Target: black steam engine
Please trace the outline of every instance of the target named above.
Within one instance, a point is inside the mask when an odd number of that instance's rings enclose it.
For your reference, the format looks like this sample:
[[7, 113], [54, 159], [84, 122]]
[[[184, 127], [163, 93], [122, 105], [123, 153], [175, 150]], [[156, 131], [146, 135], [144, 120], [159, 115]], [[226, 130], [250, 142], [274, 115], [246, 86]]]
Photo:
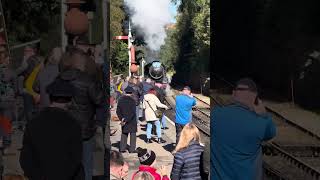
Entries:
[[164, 84], [168, 83], [167, 80], [168, 82], [166, 75], [166, 71], [165, 67], [160, 61], [156, 60], [150, 63], [146, 64], [144, 68], [144, 75], [146, 78], [150, 78], [156, 82], [158, 83], [162, 83]]

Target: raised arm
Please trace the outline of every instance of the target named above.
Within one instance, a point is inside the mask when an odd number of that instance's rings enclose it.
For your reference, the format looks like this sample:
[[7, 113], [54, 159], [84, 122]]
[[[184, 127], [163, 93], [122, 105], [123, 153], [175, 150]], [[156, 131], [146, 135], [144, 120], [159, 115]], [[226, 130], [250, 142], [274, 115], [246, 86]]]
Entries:
[[267, 122], [264, 135], [263, 140], [266, 141], [271, 139], [276, 136], [276, 127], [272, 120], [272, 119], [271, 115], [266, 115], [260, 118], [264, 118], [268, 121]]
[[192, 96], [193, 100], [193, 105], [191, 106], [195, 106], [196, 104], [196, 99], [193, 97]]
[[155, 96], [155, 103], [157, 107], [168, 109], [168, 107], [166, 105], [161, 103], [159, 99]]

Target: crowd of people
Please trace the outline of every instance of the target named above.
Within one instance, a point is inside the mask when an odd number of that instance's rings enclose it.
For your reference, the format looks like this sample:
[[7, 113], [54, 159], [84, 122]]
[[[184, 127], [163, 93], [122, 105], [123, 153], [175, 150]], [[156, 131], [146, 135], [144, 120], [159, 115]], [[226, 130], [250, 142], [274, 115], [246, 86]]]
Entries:
[[[0, 68], [1, 80], [0, 84], [1, 94], [0, 108], [1, 112], [1, 119], [7, 118], [14, 127], [24, 132], [22, 146], [20, 156], [20, 164], [25, 176], [32, 180], [41, 180], [45, 179], [50, 180], [64, 179], [66, 180], [77, 179], [92, 180], [93, 176], [94, 162], [93, 157], [96, 146], [96, 140], [95, 136], [99, 129], [105, 131], [107, 122], [107, 103], [105, 93], [103, 89], [105, 70], [99, 46], [91, 47], [88, 42], [83, 42], [82, 38], [75, 40], [75, 44], [68, 46], [65, 51], [58, 47], [53, 49], [45, 58], [39, 55], [40, 44], [29, 44], [24, 49], [23, 56], [17, 67], [13, 67], [11, 56], [9, 57], [8, 50], [6, 44], [0, 44]], [[5, 154], [12, 150], [11, 145], [11, 131], [8, 133], [1, 132], [2, 145], [0, 146]], [[18, 102], [17, 100], [19, 96], [23, 99], [23, 113], [19, 115], [17, 111]], [[92, 55], [93, 50], [97, 51]], [[104, 140], [100, 140], [102, 145]]]
[[[23, 141], [20, 157], [20, 164], [26, 177], [33, 180], [65, 180], [91, 180], [93, 176], [93, 155], [96, 144], [95, 134], [101, 129], [105, 134], [106, 130], [111, 136], [119, 129], [109, 129], [107, 119], [107, 99], [103, 87], [107, 68], [104, 67], [98, 45], [96, 53], [79, 38], [74, 45], [70, 46], [64, 52], [60, 47], [54, 48], [45, 59], [39, 55], [39, 45], [27, 45], [24, 49], [24, 53], [20, 64], [17, 68], [13, 68], [9, 55], [6, 44], [0, 43], [0, 123], [1, 147], [4, 153], [10, 150], [12, 134], [11, 122], [16, 122], [15, 126], [24, 132]], [[183, 88], [181, 94], [176, 96], [175, 118], [176, 140], [173, 153], [174, 157], [172, 170], [169, 175], [166, 167], [157, 168], [157, 155], [153, 150], [140, 147], [136, 148], [136, 140], [138, 128], [142, 121], [146, 121], [146, 143], [166, 143], [161, 134], [167, 129], [165, 110], [171, 109], [165, 103], [166, 90], [163, 84], [155, 82], [149, 78], [145, 79], [136, 76], [114, 79], [110, 72], [110, 108], [116, 108], [116, 113], [121, 125], [121, 134], [119, 151], [110, 151], [110, 179], [123, 179], [128, 176], [129, 165], [121, 155], [127, 151], [138, 154], [140, 166], [130, 179], [138, 180], [201, 179], [200, 172], [200, 158], [204, 150], [197, 127], [192, 122], [192, 107], [196, 105], [196, 101], [191, 92], [191, 88], [187, 86]], [[269, 140], [275, 136], [276, 128], [258, 95], [258, 90], [255, 83], [250, 79], [241, 79], [236, 85], [232, 95], [233, 103], [223, 107], [215, 107], [212, 112], [211, 119], [211, 178], [227, 180], [240, 179], [262, 179], [262, 142]], [[19, 95], [23, 100], [23, 114], [19, 117], [17, 99]], [[127, 150], [127, 141], [130, 135], [130, 146]], [[157, 135], [154, 140], [152, 134]]]
[[[91, 48], [79, 38], [75, 40], [75, 44], [67, 47], [65, 51], [59, 47], [55, 48], [45, 57], [40, 56], [39, 45], [30, 44], [25, 47], [22, 59], [17, 67], [13, 67], [5, 45], [0, 46], [1, 99], [0, 103], [1, 119], [6, 118], [18, 129], [23, 131], [23, 141], [19, 160], [25, 176], [31, 180], [56, 179], [75, 180], [79, 179], [91, 180], [93, 176], [93, 155], [96, 144], [95, 134], [100, 127], [105, 133], [107, 124], [107, 100], [103, 89], [104, 77], [106, 69], [101, 62], [101, 57], [96, 57]], [[160, 144], [167, 142], [162, 138], [162, 132], [167, 129], [166, 123], [167, 119], [163, 111], [170, 109], [165, 103], [165, 87], [160, 83], [154, 82], [149, 77], [145, 80], [139, 77], [133, 76], [113, 83], [111, 77], [110, 92], [117, 106], [110, 101], [110, 107], [115, 109], [121, 124], [121, 136], [119, 152], [110, 152], [110, 177], [125, 177], [129, 168], [128, 163], [122, 161], [122, 153], [127, 151], [127, 139], [130, 134], [130, 146], [129, 153], [138, 153], [140, 165], [132, 179], [145, 179], [149, 177], [156, 179], [169, 179], [166, 166], [159, 169], [161, 174], [157, 174], [156, 163], [157, 156], [153, 150], [136, 147], [136, 133], [141, 122], [146, 120], [146, 143], [156, 142]], [[200, 179], [200, 155], [203, 150], [198, 130], [192, 123], [191, 112], [195, 102], [189, 87], [185, 87], [181, 95], [177, 96], [177, 106], [176, 110], [179, 127], [177, 131], [177, 140], [176, 144], [174, 164], [170, 179], [178, 179], [185, 178]], [[4, 152], [11, 150], [11, 131], [6, 132], [1, 132], [2, 146]], [[17, 110], [19, 95], [23, 101], [23, 113], [19, 116]], [[180, 158], [189, 152], [195, 153], [187, 159]], [[152, 134], [156, 134], [156, 139], [152, 139]], [[113, 134], [111, 129], [109, 134]]]
[[[146, 125], [146, 138], [145, 143], [151, 143], [155, 142], [161, 144], [166, 143], [162, 136], [164, 130], [169, 129], [166, 125], [167, 118], [164, 111], [171, 108], [166, 105], [165, 100], [166, 93], [164, 85], [149, 78], [145, 79], [133, 76], [125, 78], [118, 75], [117, 79], [112, 79], [111, 84], [111, 89], [113, 102], [118, 103], [112, 105], [111, 108], [116, 108], [116, 113], [121, 125], [121, 136], [120, 140], [119, 151], [112, 151], [110, 161], [110, 179], [123, 179], [127, 178], [135, 180], [165, 180], [170, 179], [174, 180], [183, 179], [201, 179], [200, 160], [204, 150], [204, 144], [202, 144], [198, 128], [192, 122], [192, 107], [196, 106], [196, 101], [191, 92], [191, 88], [187, 86], [183, 88], [181, 94], [176, 96], [175, 119], [176, 137], [176, 141], [174, 145], [175, 149], [172, 153], [174, 155], [172, 171], [168, 175], [168, 170], [166, 166], [162, 166], [157, 170], [157, 155], [153, 149], [146, 149], [142, 147], [136, 148], [136, 138], [139, 125], [144, 121]], [[132, 177], [127, 177], [127, 173], [128, 165], [125, 161], [122, 155], [127, 152], [127, 139], [130, 133], [130, 145], [128, 151], [130, 153], [137, 153], [140, 165]], [[151, 138], [154, 133], [155, 139]]]

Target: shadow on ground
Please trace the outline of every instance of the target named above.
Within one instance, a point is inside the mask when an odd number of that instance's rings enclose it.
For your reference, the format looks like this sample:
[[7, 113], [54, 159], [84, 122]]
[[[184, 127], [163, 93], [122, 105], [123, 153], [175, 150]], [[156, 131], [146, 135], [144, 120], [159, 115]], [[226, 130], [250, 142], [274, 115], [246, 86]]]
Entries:
[[175, 149], [174, 144], [176, 143], [170, 143], [172, 144], [167, 144], [164, 146], [163, 147], [167, 152], [171, 152]]
[[147, 137], [146, 134], [141, 134], [137, 136], [139, 138], [145, 142], [147, 141]]

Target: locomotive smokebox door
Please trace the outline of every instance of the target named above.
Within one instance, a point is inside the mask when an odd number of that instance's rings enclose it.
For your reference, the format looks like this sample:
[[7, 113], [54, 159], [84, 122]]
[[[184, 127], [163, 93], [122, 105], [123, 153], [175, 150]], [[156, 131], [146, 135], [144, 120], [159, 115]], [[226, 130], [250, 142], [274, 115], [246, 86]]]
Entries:
[[162, 64], [158, 61], [155, 61], [151, 63], [151, 66], [149, 66], [149, 71], [148, 69], [149, 75], [152, 79], [157, 80], [161, 79], [164, 75], [164, 72], [165, 70]]

